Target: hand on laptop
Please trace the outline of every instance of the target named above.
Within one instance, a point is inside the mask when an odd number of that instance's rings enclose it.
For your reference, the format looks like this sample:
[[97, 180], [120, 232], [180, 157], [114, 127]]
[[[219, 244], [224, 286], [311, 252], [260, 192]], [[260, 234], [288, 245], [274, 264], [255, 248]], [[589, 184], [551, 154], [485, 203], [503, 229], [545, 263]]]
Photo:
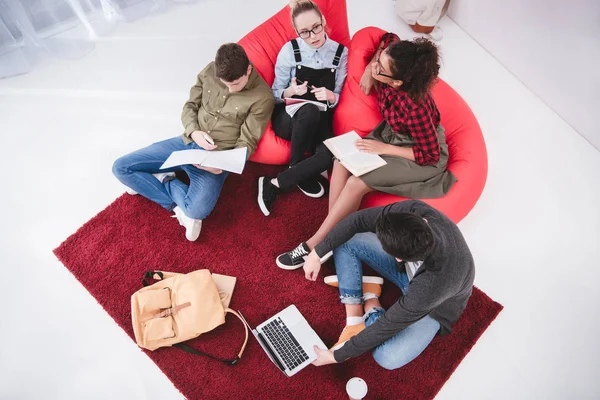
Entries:
[[333, 355], [333, 351], [329, 350], [325, 350], [321, 349], [315, 345], [313, 348], [317, 356], [316, 360], [311, 363], [316, 366], [321, 366], [330, 364], [337, 363]]
[[305, 274], [306, 279], [313, 281], [316, 281], [318, 275], [321, 267], [320, 257], [316, 253], [313, 249], [307, 257], [305, 263], [303, 267]]

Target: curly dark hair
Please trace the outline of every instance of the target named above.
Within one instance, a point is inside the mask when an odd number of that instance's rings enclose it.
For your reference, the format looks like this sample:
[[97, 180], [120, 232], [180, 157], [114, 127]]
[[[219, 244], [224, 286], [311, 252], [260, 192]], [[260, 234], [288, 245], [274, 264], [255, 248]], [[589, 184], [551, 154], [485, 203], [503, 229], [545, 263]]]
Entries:
[[216, 77], [222, 79], [227, 82], [232, 82], [247, 74], [249, 64], [249, 60], [245, 51], [239, 44], [233, 43], [228, 43], [221, 46], [218, 50], [215, 59]]
[[424, 38], [418, 38], [411, 41], [401, 40], [390, 45], [387, 49], [388, 54], [391, 59], [389, 63], [393, 78], [403, 81], [401, 89], [406, 92], [415, 101], [420, 101], [428, 92], [438, 76], [440, 67], [438, 50], [437, 46], [430, 41]]

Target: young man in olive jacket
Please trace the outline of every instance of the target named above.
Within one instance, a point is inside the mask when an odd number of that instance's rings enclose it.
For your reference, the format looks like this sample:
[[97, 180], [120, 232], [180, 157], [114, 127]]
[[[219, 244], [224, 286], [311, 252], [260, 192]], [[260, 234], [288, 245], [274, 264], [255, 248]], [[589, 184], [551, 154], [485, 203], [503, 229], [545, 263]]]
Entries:
[[[182, 115], [184, 130], [182, 135], [156, 143], [119, 158], [113, 165], [113, 173], [128, 189], [128, 193], [141, 195], [157, 203], [169, 211], [173, 211], [186, 230], [186, 238], [194, 242], [200, 234], [203, 219], [207, 217], [215, 206], [228, 172], [217, 169], [191, 165], [185, 165], [163, 170], [159, 169], [172, 152], [191, 149], [202, 149], [216, 151], [240, 148], [247, 148], [247, 159], [251, 156], [270, 119], [274, 104], [271, 89], [250, 63], [244, 49], [236, 43], [228, 43], [219, 48], [214, 62], [209, 63], [198, 75], [196, 84], [191, 88], [189, 100], [185, 103]], [[190, 178], [190, 185], [185, 184], [175, 177], [175, 170], [184, 170]]]

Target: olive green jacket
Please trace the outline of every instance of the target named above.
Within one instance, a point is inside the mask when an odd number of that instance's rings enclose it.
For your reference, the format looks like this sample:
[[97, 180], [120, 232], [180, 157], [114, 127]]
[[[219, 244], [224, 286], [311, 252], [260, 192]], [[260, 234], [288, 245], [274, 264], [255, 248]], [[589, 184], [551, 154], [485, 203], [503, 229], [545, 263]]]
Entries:
[[252, 155], [270, 119], [274, 105], [274, 100], [271, 89], [253, 67], [246, 85], [240, 92], [230, 93], [228, 88], [215, 74], [215, 65], [212, 61], [204, 70], [199, 73], [196, 84], [191, 88], [189, 100], [185, 103], [182, 114], [182, 122], [185, 130], [182, 138], [186, 144], [192, 142], [191, 136], [192, 132], [199, 130], [207, 133], [213, 138], [218, 150], [223, 150], [248, 147], [247, 158]]

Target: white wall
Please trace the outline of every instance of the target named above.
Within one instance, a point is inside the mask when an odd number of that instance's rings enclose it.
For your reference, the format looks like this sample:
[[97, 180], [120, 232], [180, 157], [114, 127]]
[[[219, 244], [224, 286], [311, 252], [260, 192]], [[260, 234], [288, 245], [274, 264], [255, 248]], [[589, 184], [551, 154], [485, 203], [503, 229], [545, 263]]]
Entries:
[[576, 130], [598, 149], [600, 149], [600, 128], [597, 121], [600, 114], [600, 103], [598, 99], [600, 88], [600, 0], [574, 0], [570, 2], [555, 0], [452, 0], [448, 15], [453, 20]]

